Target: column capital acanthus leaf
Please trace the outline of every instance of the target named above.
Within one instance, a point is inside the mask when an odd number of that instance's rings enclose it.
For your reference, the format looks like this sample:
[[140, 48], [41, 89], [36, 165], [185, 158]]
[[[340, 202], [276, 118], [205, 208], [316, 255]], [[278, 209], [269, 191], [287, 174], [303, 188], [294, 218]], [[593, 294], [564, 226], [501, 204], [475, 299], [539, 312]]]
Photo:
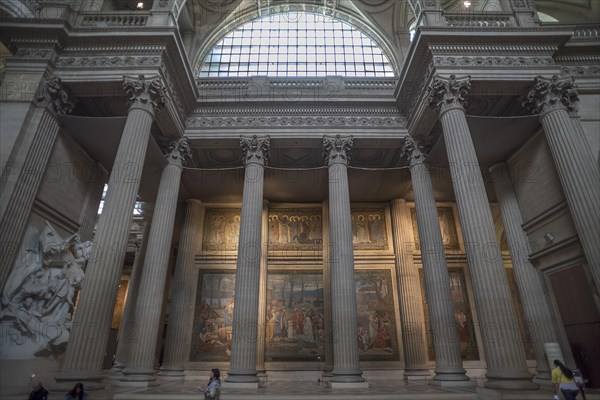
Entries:
[[343, 163], [347, 165], [350, 163], [351, 157], [351, 151], [353, 144], [353, 136], [343, 136], [339, 135], [333, 136], [323, 136], [323, 155], [329, 165], [336, 163]]
[[424, 163], [426, 158], [429, 153], [431, 149], [430, 144], [425, 144], [418, 141], [411, 136], [406, 136], [404, 143], [401, 153], [401, 158], [405, 163], [411, 167], [415, 165]]
[[240, 136], [240, 144], [242, 148], [244, 164], [253, 163], [258, 163], [264, 165], [268, 162], [270, 155], [270, 137], [268, 136], [258, 137], [256, 134], [251, 137]]
[[439, 76], [435, 76], [432, 84], [428, 89], [427, 96], [428, 94], [427, 103], [433, 110], [443, 112], [452, 108], [465, 108], [467, 104], [467, 100], [466, 98], [471, 88], [470, 77], [456, 78], [456, 75], [452, 75], [448, 78], [444, 78]]
[[123, 81], [123, 87], [130, 97], [129, 100], [129, 108], [141, 108], [153, 113], [164, 107], [167, 98], [166, 89], [159, 76], [145, 77], [143, 74], [136, 77], [128, 76], [124, 76]]
[[186, 137], [182, 137], [178, 139], [173, 140], [162, 145], [161, 149], [165, 157], [169, 163], [180, 165], [185, 165], [192, 159], [192, 154], [188, 138]]
[[555, 75], [551, 78], [536, 77], [533, 85], [527, 95], [526, 100], [522, 103], [524, 107], [528, 109], [534, 114], [540, 114], [549, 112], [553, 110], [564, 108], [570, 113], [577, 114], [577, 107], [579, 100], [577, 87], [574, 83], [573, 77], [559, 78]]
[[36, 105], [47, 108], [55, 114], [69, 114], [74, 108], [74, 102], [70, 100], [69, 92], [65, 89], [59, 77], [55, 76], [50, 76], [42, 81], [39, 86], [34, 101]]

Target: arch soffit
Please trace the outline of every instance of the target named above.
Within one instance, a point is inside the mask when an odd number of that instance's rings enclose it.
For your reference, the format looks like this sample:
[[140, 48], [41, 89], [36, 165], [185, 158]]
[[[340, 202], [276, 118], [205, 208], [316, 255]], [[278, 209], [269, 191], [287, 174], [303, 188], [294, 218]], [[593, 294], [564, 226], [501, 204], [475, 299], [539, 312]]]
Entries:
[[343, 10], [336, 8], [332, 16], [330, 13], [331, 9], [323, 6], [311, 4], [294, 4], [288, 4], [274, 5], [269, 7], [260, 9], [256, 7], [249, 8], [241, 12], [233, 11], [226, 17], [219, 22], [217, 26], [201, 38], [202, 43], [197, 43], [193, 52], [193, 57], [191, 57], [194, 74], [196, 75], [206, 55], [217, 43], [221, 39], [227, 34], [236, 28], [255, 19], [274, 14], [289, 12], [304, 12], [331, 16], [341, 21], [349, 24], [355, 27], [371, 38], [376, 44], [380, 46], [389, 60], [395, 72], [399, 74], [403, 59], [399, 61], [397, 52], [392, 44], [394, 39], [388, 36], [388, 34], [379, 30], [363, 17], [352, 14], [347, 10]]
[[26, 3], [22, 1], [18, 0], [2, 0], [0, 3], [0, 10], [6, 14], [11, 17], [18, 18], [34, 18], [35, 16]]

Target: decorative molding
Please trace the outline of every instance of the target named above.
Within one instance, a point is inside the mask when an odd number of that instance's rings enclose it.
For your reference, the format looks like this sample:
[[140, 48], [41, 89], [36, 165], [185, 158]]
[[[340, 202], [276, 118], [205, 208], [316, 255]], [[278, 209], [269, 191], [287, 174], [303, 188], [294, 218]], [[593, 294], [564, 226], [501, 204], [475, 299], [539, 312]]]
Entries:
[[411, 136], [407, 136], [404, 141], [400, 157], [403, 161], [411, 167], [415, 165], [424, 163], [431, 149], [431, 145], [425, 145], [421, 143], [416, 140]]
[[448, 79], [435, 76], [432, 84], [428, 89], [428, 94], [427, 103], [434, 110], [443, 112], [452, 108], [465, 108], [467, 104], [466, 97], [467, 96], [471, 86], [470, 81], [470, 77], [466, 77], [458, 79], [457, 80], [455, 75], [451, 75]]
[[161, 149], [165, 157], [169, 163], [172, 163], [180, 166], [185, 165], [192, 159], [192, 154], [188, 138], [186, 136], [181, 138], [168, 142], [161, 146]]
[[282, 88], [286, 89], [290, 88], [305, 89], [320, 88], [324, 87], [325, 83], [325, 79], [312, 79], [290, 80], [279, 80], [271, 79], [268, 84], [272, 87]]
[[33, 48], [21, 47], [16, 51], [15, 58], [37, 60], [51, 60], [54, 54], [54, 49], [44, 48]]
[[512, 0], [512, 4], [515, 9], [529, 9], [530, 7], [528, 0]]
[[559, 78], [555, 75], [550, 79], [536, 76], [533, 87], [528, 92], [526, 100], [522, 103], [524, 107], [528, 109], [534, 114], [541, 114], [556, 110], [564, 107], [568, 112], [576, 112], [578, 101], [579, 101], [577, 87], [573, 82], [573, 77], [563, 78]]
[[74, 109], [74, 103], [69, 98], [70, 96], [68, 91], [63, 86], [60, 78], [56, 76], [51, 76], [51, 77], [44, 79], [40, 84], [34, 100], [35, 104], [41, 107], [45, 107], [55, 114], [68, 114]]
[[309, 127], [317, 128], [332, 127], [387, 127], [406, 128], [406, 119], [403, 117], [382, 117], [326, 116], [250, 116], [248, 117], [189, 117], [186, 122], [186, 127], [235, 128], [262, 127], [296, 127], [300, 128]]
[[81, 26], [92, 26], [98, 28], [123, 27], [141, 27], [146, 26], [151, 14], [149, 13], [142, 14], [137, 10], [135, 14], [128, 10], [127, 12], [117, 12], [111, 13], [103, 12], [102, 14], [94, 13], [90, 15], [83, 15], [83, 17], [78, 25]]
[[59, 67], [69, 67], [73, 68], [88, 67], [104, 67], [108, 68], [119, 67], [159, 66], [160, 66], [162, 61], [160, 56], [102, 56], [98, 57], [59, 57], [55, 64]]
[[576, 65], [578, 66], [561, 66], [561, 73], [565, 75], [576, 76], [596, 76], [600, 75], [600, 66], [596, 65], [594, 66], [582, 66]]
[[[539, 55], [543, 54], [547, 55], [551, 55], [558, 51], [558, 46], [556, 45], [529, 43], [516, 43], [500, 44], [481, 43], [465, 44], [456, 43], [432, 44], [429, 47], [433, 54], [439, 53], [444, 54], [456, 54], [460, 55], [471, 54], [482, 54], [487, 57], [489, 54], [506, 55], [522, 54], [525, 56]], [[519, 31], [514, 31], [514, 35], [518, 35]]]
[[330, 136], [323, 136], [323, 157], [327, 160], [327, 164], [330, 165], [336, 163], [342, 163], [348, 165], [350, 162], [352, 156], [351, 152], [353, 144], [353, 140], [352, 136], [342, 136], [338, 134], [334, 137]]
[[124, 76], [123, 88], [131, 96], [129, 99], [129, 108], [141, 108], [150, 112], [153, 113], [164, 107], [167, 96], [165, 87], [158, 76], [154, 76], [146, 78], [143, 74], [136, 77], [132, 77]]
[[555, 64], [553, 57], [536, 57], [538, 56], [529, 57], [521, 56], [517, 57], [501, 56], [503, 57], [493, 56], [434, 56], [434, 64], [437, 66], [520, 66], [543, 65], [548, 65]]
[[245, 107], [233, 106], [207, 107], [201, 107], [197, 108], [192, 112], [191, 116], [214, 116], [247, 115], [257, 117], [266, 117], [283, 116], [287, 117], [294, 116], [308, 116], [312, 117], [321, 116], [321, 117], [346, 116], [351, 115], [356, 117], [361, 116], [382, 116], [399, 117], [399, 111], [395, 106], [379, 105], [368, 107], [332, 106], [319, 107], [319, 106], [310, 105], [300, 107], [296, 105], [292, 106], [249, 106]]
[[359, 79], [361, 80], [344, 79], [343, 81], [345, 89], [360, 90], [394, 89], [397, 84], [397, 79], [383, 80], [371, 80]]
[[266, 165], [270, 157], [270, 137], [266, 136], [258, 137], [256, 134], [251, 137], [240, 137], [240, 143], [244, 156], [243, 160], [245, 165], [252, 163], [257, 163], [262, 165]]

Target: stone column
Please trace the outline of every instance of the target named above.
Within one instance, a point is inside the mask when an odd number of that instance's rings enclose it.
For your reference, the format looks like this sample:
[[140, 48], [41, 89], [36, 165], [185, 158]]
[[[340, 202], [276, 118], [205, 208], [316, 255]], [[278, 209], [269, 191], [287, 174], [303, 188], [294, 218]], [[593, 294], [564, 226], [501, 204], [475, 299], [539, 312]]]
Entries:
[[331, 286], [332, 314], [333, 368], [332, 388], [345, 387], [349, 384], [365, 384], [359, 365], [359, 355], [356, 337], [357, 333], [357, 311], [352, 234], [351, 215], [347, 171], [352, 143], [352, 138], [338, 135], [334, 137], [324, 137], [323, 142], [324, 156], [328, 163], [329, 183], [329, 215]]
[[425, 322], [422, 293], [418, 270], [413, 261], [413, 254], [414, 240], [410, 212], [405, 199], [394, 199], [391, 204], [392, 222], [398, 279], [400, 309], [402, 321], [402, 331], [404, 348], [405, 380], [428, 379], [430, 375], [427, 364], [428, 360], [427, 347], [425, 339]]
[[120, 375], [128, 362], [131, 344], [137, 339], [137, 333], [135, 315], [135, 311], [143, 269], [151, 223], [147, 221], [143, 225], [142, 237], [139, 246], [135, 255], [126, 299], [122, 318], [118, 335], [117, 349], [115, 355], [115, 362], [112, 371]]
[[194, 313], [197, 282], [193, 280], [195, 265], [195, 256], [200, 253], [201, 245], [203, 238], [203, 231], [205, 215], [205, 208], [199, 200], [187, 200], [186, 204], [185, 219], [181, 232], [173, 282], [171, 309], [167, 331], [163, 361], [160, 374], [164, 376], [184, 377], [184, 365], [189, 359], [192, 337], [192, 322]]
[[487, 369], [485, 386], [490, 388], [505, 389], [533, 389], [537, 388], [528, 372], [507, 278], [496, 237], [492, 215], [477, 157], [464, 111], [465, 97], [470, 87], [469, 78], [457, 79], [453, 75], [448, 78], [435, 77], [429, 92], [428, 102], [431, 107], [440, 111], [440, 116], [454, 190], [461, 223], [475, 300], [481, 324]]
[[543, 288], [539, 273], [529, 260], [529, 255], [531, 251], [527, 237], [522, 228], [523, 221], [506, 163], [499, 163], [490, 169], [505, 231], [516, 281], [522, 301], [528, 327], [532, 335], [533, 343], [537, 366], [537, 378], [548, 381], [552, 378], [543, 343], [558, 342], [558, 336], [554, 328], [552, 314], [548, 305], [548, 300]]
[[331, 268], [330, 264], [331, 246], [329, 235], [329, 202], [325, 199], [322, 203], [322, 229], [323, 245], [322, 249], [323, 265], [323, 295], [324, 317], [324, 363], [323, 380], [326, 384], [331, 381], [333, 368], [333, 352], [332, 329], [331, 287]]
[[262, 216], [262, 235], [261, 250], [260, 269], [259, 292], [258, 321], [257, 325], [258, 329], [257, 336], [257, 361], [256, 363], [257, 373], [261, 385], [266, 384], [267, 378], [265, 368], [265, 350], [266, 310], [268, 263], [268, 252], [269, 232], [268, 213], [269, 209], [267, 200], [264, 201]]
[[597, 231], [600, 224], [600, 173], [598, 166], [591, 153], [586, 147], [582, 135], [575, 126], [568, 112], [575, 112], [578, 101], [578, 93], [572, 78], [559, 79], [555, 76], [550, 79], [539, 77], [535, 79], [535, 84], [528, 94], [524, 105], [539, 115], [558, 173], [575, 225], [581, 244], [595, 282], [600, 289], [600, 236]]
[[158, 336], [162, 323], [160, 310], [163, 304], [172, 238], [183, 164], [192, 157], [187, 138], [183, 137], [168, 143], [163, 149], [167, 163], [162, 172], [153, 217], [153, 222], [148, 241], [148, 245], [136, 307], [135, 314], [137, 329], [137, 340], [133, 342], [122, 380], [147, 382], [156, 380], [154, 365]]
[[257, 337], [257, 324], [260, 280], [263, 195], [264, 167], [268, 159], [270, 140], [267, 136], [259, 138], [255, 135], [251, 138], [241, 137], [241, 144], [244, 153], [245, 171], [238, 251], [236, 274], [232, 345], [230, 368], [226, 381], [241, 386], [258, 388], [258, 379], [256, 369]]
[[[124, 88], [131, 95], [129, 111], [108, 184], [108, 190], [103, 211], [100, 215], [91, 257], [86, 270], [86, 277], [81, 292], [76, 315], [72, 329], [71, 336], [57, 381], [74, 382], [83, 381], [88, 382], [101, 381], [103, 377], [102, 368], [123, 261], [125, 254], [134, 205], [136, 200], [152, 123], [156, 111], [164, 105], [165, 93], [159, 77], [147, 78], [141, 76], [134, 78], [124, 77]], [[88, 384], [89, 390], [102, 386]]]
[[450, 278], [446, 261], [443, 240], [440, 227], [431, 178], [428, 168], [424, 163], [426, 156], [426, 151], [409, 136], [405, 140], [402, 157], [407, 160], [410, 166], [411, 176], [423, 266], [423, 270], [433, 343], [434, 344], [436, 368], [433, 383], [442, 386], [471, 386], [472, 384], [466, 375], [462, 363], [458, 327], [455, 317], [455, 310], [450, 291]]
[[70, 113], [75, 105], [69, 100], [69, 94], [63, 87], [60, 78], [52, 76], [41, 82], [33, 101], [36, 106], [27, 118], [29, 126], [23, 134], [22, 150], [18, 153], [15, 162], [8, 163], [2, 174], [2, 189], [0, 196], [0, 294], [5, 285], [19, 252], [19, 248], [27, 226], [27, 222], [39, 188], [45, 173], [60, 127], [58, 115]]

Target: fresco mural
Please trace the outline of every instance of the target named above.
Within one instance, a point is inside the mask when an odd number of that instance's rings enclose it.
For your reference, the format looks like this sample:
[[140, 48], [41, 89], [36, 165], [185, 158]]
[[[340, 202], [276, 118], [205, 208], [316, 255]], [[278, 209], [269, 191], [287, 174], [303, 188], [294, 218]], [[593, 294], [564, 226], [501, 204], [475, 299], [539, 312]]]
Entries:
[[266, 351], [265, 356], [265, 361], [315, 361], [323, 358], [325, 341], [322, 276], [321, 271], [309, 270], [269, 270], [267, 281], [267, 292], [265, 328]]
[[240, 225], [240, 209], [232, 209], [227, 208], [223, 209], [206, 209], [202, 249], [204, 251], [237, 251]]
[[320, 250], [322, 247], [322, 212], [320, 208], [283, 208], [279, 209], [271, 209], [268, 216], [269, 232], [269, 249], [274, 250], [301, 249], [315, 249]]
[[357, 339], [360, 361], [381, 361], [398, 360], [399, 354], [397, 336], [397, 327], [394, 307], [391, 271], [386, 269], [368, 270], [355, 270], [357, 306], [357, 322], [358, 326]]
[[190, 357], [190, 361], [226, 361], [230, 360], [234, 301], [235, 277], [234, 271], [207, 271], [199, 271], [195, 310]]
[[[458, 239], [457, 228], [455, 222], [454, 215], [452, 207], [437, 207], [438, 214], [438, 218], [445, 250], [460, 250], [460, 245]], [[420, 250], [420, 246], [416, 216], [416, 211], [414, 207], [411, 207], [411, 214], [414, 238], [415, 240], [415, 246], [416, 250]]]
[[355, 250], [388, 250], [388, 243], [385, 212], [385, 208], [352, 208], [351, 213], [353, 240], [353, 246]]
[[[455, 309], [455, 316], [459, 331], [460, 348], [461, 354], [463, 360], [479, 360], [479, 356], [472, 315], [465, 281], [464, 270], [461, 268], [449, 268], [451, 295]], [[435, 360], [435, 355], [432, 340], [428, 306], [425, 294], [425, 289], [423, 273], [422, 269], [419, 269], [422, 293], [423, 293], [427, 340], [429, 360]]]

